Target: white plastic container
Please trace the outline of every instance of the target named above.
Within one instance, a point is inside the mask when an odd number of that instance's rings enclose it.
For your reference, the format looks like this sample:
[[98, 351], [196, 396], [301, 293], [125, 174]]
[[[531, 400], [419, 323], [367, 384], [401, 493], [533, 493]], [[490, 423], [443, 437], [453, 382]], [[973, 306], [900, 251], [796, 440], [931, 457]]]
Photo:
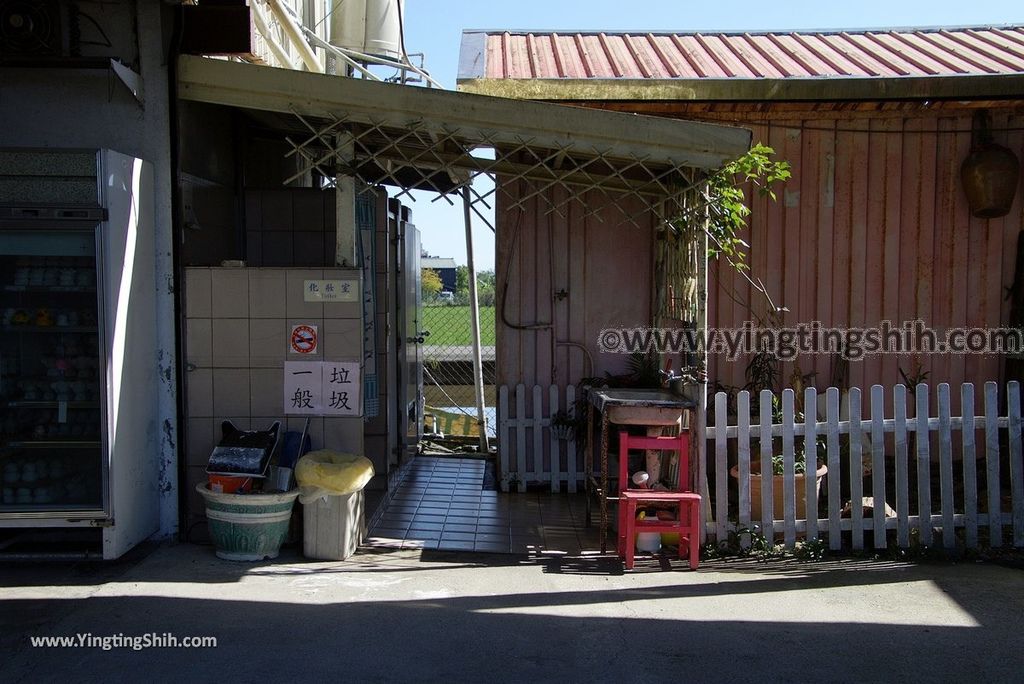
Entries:
[[661, 534], [657, 532], [637, 532], [636, 549], [641, 552], [653, 554], [658, 553], [661, 549]]
[[303, 505], [303, 551], [306, 558], [322, 560], [344, 560], [353, 555], [366, 534], [364, 510], [364, 494], [361, 490], [347, 495], [328, 496]]

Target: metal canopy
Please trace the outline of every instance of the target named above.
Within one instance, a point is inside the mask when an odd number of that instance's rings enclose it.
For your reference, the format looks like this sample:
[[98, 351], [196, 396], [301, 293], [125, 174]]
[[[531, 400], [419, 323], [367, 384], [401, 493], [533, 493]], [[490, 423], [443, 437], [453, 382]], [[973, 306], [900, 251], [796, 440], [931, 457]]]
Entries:
[[[566, 205], [575, 201], [592, 213], [612, 205], [619, 208], [626, 222], [639, 224], [637, 209], [666, 221], [679, 214], [699, 171], [716, 168], [748, 150], [752, 134], [746, 129], [412, 87], [188, 56], [181, 56], [178, 68], [178, 89], [181, 99], [294, 115], [307, 134], [290, 140], [303, 172], [317, 169], [326, 179], [338, 174], [353, 176], [367, 187], [383, 184], [401, 187], [400, 195], [415, 189], [433, 190], [449, 201], [461, 199], [462, 188], [469, 188], [472, 203], [488, 205], [493, 192], [506, 192], [511, 210], [536, 197], [547, 201], [550, 211], [561, 213]], [[471, 184], [480, 174], [497, 178], [496, 189], [480, 193]]]

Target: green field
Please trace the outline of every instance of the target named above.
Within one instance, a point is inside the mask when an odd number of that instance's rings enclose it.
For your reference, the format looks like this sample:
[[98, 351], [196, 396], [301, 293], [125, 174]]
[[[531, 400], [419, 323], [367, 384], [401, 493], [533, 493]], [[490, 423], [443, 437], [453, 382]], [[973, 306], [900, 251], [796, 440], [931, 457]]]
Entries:
[[[425, 344], [430, 345], [459, 346], [467, 346], [472, 344], [470, 310], [468, 306], [430, 306], [423, 308], [423, 318], [421, 329], [430, 331], [430, 336], [426, 338]], [[485, 346], [495, 346], [495, 307], [480, 307], [481, 343]]]

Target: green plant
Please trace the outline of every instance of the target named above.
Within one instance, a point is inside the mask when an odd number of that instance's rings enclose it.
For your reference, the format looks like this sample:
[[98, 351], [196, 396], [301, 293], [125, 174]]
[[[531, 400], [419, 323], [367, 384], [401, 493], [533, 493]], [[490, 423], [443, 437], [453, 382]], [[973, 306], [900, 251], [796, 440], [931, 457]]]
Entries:
[[608, 387], [657, 388], [661, 386], [659, 355], [656, 350], [651, 349], [646, 352], [634, 352], [629, 355], [627, 362], [628, 373], [615, 376], [606, 372], [606, 383]]
[[806, 562], [819, 562], [825, 559], [828, 554], [828, 546], [826, 541], [820, 537], [812, 540], [808, 540], [797, 544], [794, 549], [794, 556], [799, 560]]
[[707, 178], [707, 194], [710, 201], [706, 231], [710, 239], [709, 258], [723, 258], [735, 269], [742, 272], [748, 270], [745, 249], [750, 246], [740, 237], [740, 233], [747, 225], [747, 217], [752, 212], [746, 203], [746, 187], [753, 187], [759, 195], [768, 197], [773, 201], [777, 199], [772, 187], [775, 182], [784, 182], [791, 178], [791, 166], [788, 162], [771, 160], [775, 149], [757, 142], [742, 156], [726, 164]]
[[758, 525], [747, 527], [734, 522], [731, 529], [727, 530], [727, 537], [716, 544], [709, 544], [705, 546], [705, 556], [709, 558], [719, 558], [732, 556], [739, 557], [751, 557], [761, 561], [765, 561], [775, 558], [781, 558], [784, 554], [784, 547], [775, 544], [773, 540], [765, 536]]

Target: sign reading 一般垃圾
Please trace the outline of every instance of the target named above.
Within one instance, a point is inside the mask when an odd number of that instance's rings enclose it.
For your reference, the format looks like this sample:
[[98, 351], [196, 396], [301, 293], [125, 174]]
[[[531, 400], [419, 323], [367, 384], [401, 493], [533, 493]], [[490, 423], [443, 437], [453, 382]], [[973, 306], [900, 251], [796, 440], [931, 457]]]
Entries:
[[355, 361], [296, 361], [284, 363], [284, 413], [289, 415], [362, 416], [360, 364]]

